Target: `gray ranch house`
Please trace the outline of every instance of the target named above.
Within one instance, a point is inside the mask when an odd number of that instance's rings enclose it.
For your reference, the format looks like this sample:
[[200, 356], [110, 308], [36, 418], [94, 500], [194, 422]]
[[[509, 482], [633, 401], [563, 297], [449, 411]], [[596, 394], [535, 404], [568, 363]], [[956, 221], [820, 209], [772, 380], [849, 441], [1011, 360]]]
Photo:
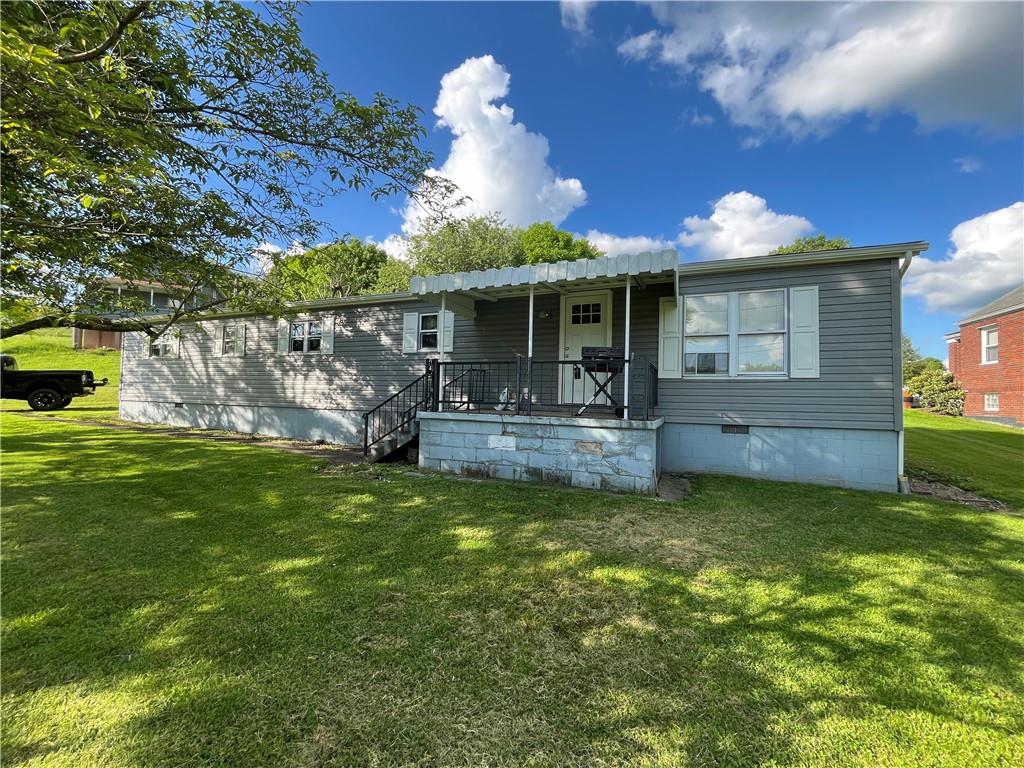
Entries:
[[126, 335], [122, 358], [120, 416], [126, 420], [214, 428], [358, 445], [377, 458], [418, 440], [418, 463], [424, 469], [516, 480], [543, 480], [593, 488], [653, 493], [662, 472], [714, 472], [896, 492], [904, 463], [901, 393], [901, 279], [913, 256], [927, 249], [927, 242], [909, 243], [682, 264], [672, 251], [414, 278], [408, 293], [335, 299], [291, 305], [284, 319], [218, 313], [152, 342], [141, 334]]

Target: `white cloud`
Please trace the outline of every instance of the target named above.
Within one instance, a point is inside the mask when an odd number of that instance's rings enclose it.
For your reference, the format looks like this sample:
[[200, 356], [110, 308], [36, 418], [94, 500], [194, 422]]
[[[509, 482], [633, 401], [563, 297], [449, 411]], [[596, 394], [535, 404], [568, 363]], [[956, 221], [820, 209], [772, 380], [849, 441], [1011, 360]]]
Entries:
[[695, 107], [691, 106], [684, 110], [683, 117], [689, 125], [697, 127], [706, 127], [714, 124], [714, 117], [710, 114], [702, 113]]
[[589, 34], [589, 13], [597, 0], [561, 0], [560, 5], [561, 22], [563, 27], [579, 34], [584, 35]]
[[911, 112], [923, 127], [970, 123], [996, 129], [1017, 130], [1024, 115], [1024, 47], [1020, 32], [1024, 18], [1024, 7], [1018, 3], [971, 4], [905, 3], [683, 3], [651, 5], [658, 27], [625, 40], [617, 50], [628, 60], [653, 60], [677, 68], [715, 98], [734, 123], [760, 132], [785, 131], [795, 135], [822, 132], [838, 121], [856, 114], [877, 116], [893, 112]]
[[391, 234], [378, 244], [389, 256], [404, 261], [408, 260], [408, 242], [407, 238], [395, 234]]
[[656, 252], [674, 248], [676, 244], [672, 241], [644, 236], [619, 236], [591, 229], [584, 236], [587, 240], [606, 255], [611, 256], [649, 252]]
[[963, 222], [952, 230], [950, 258], [942, 260], [919, 258], [914, 261], [904, 281], [904, 291], [907, 295], [921, 297], [929, 311], [944, 311], [967, 314], [1021, 284], [1024, 279], [1024, 201]]
[[[520, 226], [547, 220], [559, 225], [574, 209], [586, 203], [587, 195], [579, 179], [559, 177], [548, 163], [549, 143], [543, 135], [529, 132], [523, 124], [514, 121], [512, 107], [494, 103], [509, 93], [510, 75], [491, 55], [468, 59], [455, 69], [444, 75], [434, 112], [439, 117], [438, 124], [449, 128], [455, 136], [446, 161], [436, 172], [458, 185], [459, 193], [470, 200], [456, 212], [459, 216], [498, 212], [509, 224]], [[423, 214], [418, 206], [411, 204], [405, 207], [403, 230], [406, 234], [415, 231]]]
[[702, 259], [722, 259], [761, 255], [809, 233], [813, 228], [811, 222], [802, 216], [777, 213], [769, 208], [765, 199], [745, 191], [728, 193], [713, 203], [713, 211], [709, 217], [689, 216], [683, 220], [684, 230], [676, 240], [682, 246], [695, 249], [697, 256]]
[[959, 157], [954, 159], [954, 162], [960, 172], [967, 174], [971, 174], [980, 170], [983, 166], [982, 162], [976, 158], [970, 157]]

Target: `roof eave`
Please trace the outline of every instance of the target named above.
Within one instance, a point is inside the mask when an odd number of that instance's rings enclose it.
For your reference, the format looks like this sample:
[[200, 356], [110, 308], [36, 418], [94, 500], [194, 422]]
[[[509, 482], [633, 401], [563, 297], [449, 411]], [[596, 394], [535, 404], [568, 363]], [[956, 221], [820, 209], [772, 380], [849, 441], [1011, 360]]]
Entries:
[[711, 274], [729, 272], [808, 266], [822, 264], [849, 263], [887, 258], [894, 259], [903, 258], [909, 253], [915, 256], [927, 250], [930, 245], [922, 241], [790, 254], [776, 254], [684, 264], [679, 267], [680, 276]]

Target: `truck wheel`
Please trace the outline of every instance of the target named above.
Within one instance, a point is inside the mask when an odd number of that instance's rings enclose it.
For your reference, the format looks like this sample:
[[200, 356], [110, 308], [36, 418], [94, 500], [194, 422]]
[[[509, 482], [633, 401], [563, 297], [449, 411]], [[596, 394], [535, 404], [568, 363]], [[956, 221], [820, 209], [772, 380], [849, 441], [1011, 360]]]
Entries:
[[71, 396], [66, 396], [61, 400], [60, 409], [68, 407], [72, 402], [74, 397]]
[[31, 409], [38, 411], [49, 411], [59, 409], [63, 400], [64, 396], [56, 390], [51, 388], [44, 387], [35, 390], [29, 394], [27, 400]]

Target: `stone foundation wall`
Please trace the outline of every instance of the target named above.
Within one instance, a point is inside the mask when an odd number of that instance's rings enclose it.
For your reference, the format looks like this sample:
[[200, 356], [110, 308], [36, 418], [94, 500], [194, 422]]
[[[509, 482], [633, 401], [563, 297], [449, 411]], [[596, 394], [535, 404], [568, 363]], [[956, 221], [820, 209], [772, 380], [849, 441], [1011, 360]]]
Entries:
[[658, 435], [663, 420], [572, 419], [505, 415], [494, 413], [420, 413], [419, 467], [425, 469], [501, 479], [546, 481], [579, 487], [650, 494], [656, 492], [659, 473]]

